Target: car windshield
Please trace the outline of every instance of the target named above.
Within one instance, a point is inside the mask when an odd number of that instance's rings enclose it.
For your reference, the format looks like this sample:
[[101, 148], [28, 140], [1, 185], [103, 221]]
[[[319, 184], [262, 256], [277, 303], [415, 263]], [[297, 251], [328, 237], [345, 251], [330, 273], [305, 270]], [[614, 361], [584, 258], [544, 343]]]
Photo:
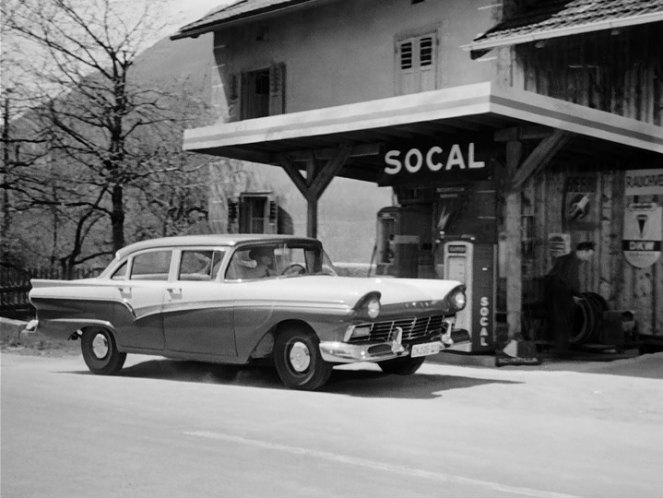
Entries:
[[291, 277], [305, 275], [337, 275], [329, 258], [319, 246], [299, 243], [268, 243], [242, 246], [236, 250], [231, 259], [226, 275], [226, 279], [233, 280], [258, 279], [281, 277]]

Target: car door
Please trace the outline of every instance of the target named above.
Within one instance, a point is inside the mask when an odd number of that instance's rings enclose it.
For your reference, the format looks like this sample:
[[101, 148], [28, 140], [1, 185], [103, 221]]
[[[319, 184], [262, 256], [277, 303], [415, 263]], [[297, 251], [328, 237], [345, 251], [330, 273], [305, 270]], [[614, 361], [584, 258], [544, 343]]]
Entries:
[[180, 251], [175, 279], [170, 282], [166, 289], [163, 314], [164, 332], [167, 349], [172, 352], [232, 357], [237, 356], [233, 324], [233, 301], [232, 290], [219, 279], [218, 271], [221, 267], [226, 252], [220, 249], [193, 248]]
[[120, 303], [116, 308], [114, 314], [114, 325], [117, 331], [118, 345], [133, 348], [162, 351], [165, 346], [165, 341], [163, 331], [162, 308], [170, 271], [173, 251], [169, 249], [159, 249], [143, 251], [132, 256], [111, 276], [112, 285], [115, 289], [116, 302]]

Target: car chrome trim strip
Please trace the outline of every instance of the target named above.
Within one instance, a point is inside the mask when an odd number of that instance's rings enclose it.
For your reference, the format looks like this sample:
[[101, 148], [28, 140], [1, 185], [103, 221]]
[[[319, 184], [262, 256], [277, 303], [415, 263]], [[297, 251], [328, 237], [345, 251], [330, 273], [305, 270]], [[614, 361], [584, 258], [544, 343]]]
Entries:
[[[319, 347], [323, 360], [332, 363], [350, 363], [359, 361], [368, 362], [376, 362], [388, 360], [404, 356], [410, 355], [410, 347], [402, 345], [396, 341], [389, 342], [368, 344], [350, 344], [342, 342], [336, 342], [328, 341], [319, 343]], [[440, 350], [446, 349], [447, 345], [440, 341]]]

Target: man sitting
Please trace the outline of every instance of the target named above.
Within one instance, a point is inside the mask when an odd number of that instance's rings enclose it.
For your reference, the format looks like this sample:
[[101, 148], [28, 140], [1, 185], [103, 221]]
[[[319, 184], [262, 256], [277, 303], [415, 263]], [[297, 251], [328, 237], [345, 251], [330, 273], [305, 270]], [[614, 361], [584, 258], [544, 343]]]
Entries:
[[241, 269], [241, 278], [246, 279], [255, 279], [278, 275], [278, 274], [274, 267], [274, 261], [273, 248], [262, 246], [251, 249], [248, 253], [250, 260], [248, 265], [243, 265]]

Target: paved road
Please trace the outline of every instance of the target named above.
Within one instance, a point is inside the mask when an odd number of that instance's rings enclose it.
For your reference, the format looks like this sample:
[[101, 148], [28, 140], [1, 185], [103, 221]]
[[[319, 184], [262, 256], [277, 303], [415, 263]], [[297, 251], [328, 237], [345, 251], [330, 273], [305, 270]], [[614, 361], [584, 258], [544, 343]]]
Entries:
[[663, 360], [644, 362], [644, 373], [626, 364], [581, 371], [573, 367], [485, 368], [427, 364], [413, 377], [385, 376], [370, 364], [336, 371], [324, 392], [307, 393], [284, 390], [271, 369], [234, 369], [131, 355], [121, 376], [107, 377], [90, 375], [79, 357], [52, 358], [2, 353], [1, 360], [2, 497], [226, 497], [257, 496], [302, 497], [354, 496], [555, 497], [663, 497]]

